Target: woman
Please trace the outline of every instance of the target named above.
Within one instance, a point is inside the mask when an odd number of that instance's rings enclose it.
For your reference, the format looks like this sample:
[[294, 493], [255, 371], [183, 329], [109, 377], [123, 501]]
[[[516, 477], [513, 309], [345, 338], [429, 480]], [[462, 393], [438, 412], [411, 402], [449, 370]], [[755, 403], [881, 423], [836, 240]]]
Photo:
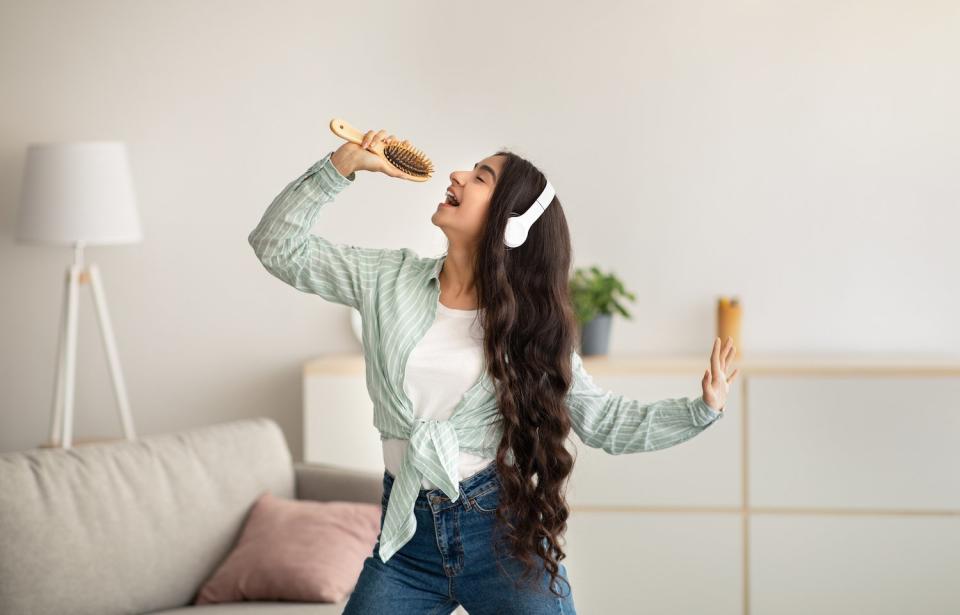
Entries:
[[[722, 416], [728, 389], [738, 372], [725, 376], [734, 348], [729, 338], [722, 349], [716, 338], [699, 397], [659, 400], [645, 405], [594, 385], [575, 349], [576, 325], [568, 292], [571, 257], [570, 238], [563, 210], [545, 176], [534, 165], [512, 152], [500, 151], [466, 170], [450, 173], [450, 184], [430, 220], [446, 234], [449, 248], [440, 257], [421, 257], [409, 249], [376, 249], [334, 243], [309, 231], [322, 208], [355, 180], [357, 171], [380, 172], [399, 179], [402, 174], [370, 150], [378, 143], [397, 140], [383, 130], [366, 132], [361, 144], [346, 143], [317, 162], [278, 194], [248, 239], [267, 271], [299, 290], [358, 309], [362, 314], [366, 378], [385, 462], [380, 536], [346, 605], [345, 613], [450, 613], [461, 603], [471, 615], [514, 613], [575, 613], [561, 542], [568, 516], [563, 490], [575, 461], [564, 445], [572, 429], [586, 445], [617, 454], [664, 449], [695, 437]], [[525, 241], [505, 243], [507, 220], [536, 206], [545, 207], [530, 228]]]

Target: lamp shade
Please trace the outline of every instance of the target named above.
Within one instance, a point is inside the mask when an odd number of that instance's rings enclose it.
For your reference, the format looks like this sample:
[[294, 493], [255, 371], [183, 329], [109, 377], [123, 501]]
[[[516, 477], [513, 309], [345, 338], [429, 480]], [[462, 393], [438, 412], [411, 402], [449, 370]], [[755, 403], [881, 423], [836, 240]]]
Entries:
[[131, 178], [125, 143], [116, 141], [93, 141], [85, 142], [32, 144], [28, 147], [19, 208], [16, 235], [18, 241], [73, 245], [79, 242], [88, 245], [106, 245], [141, 242], [142, 235], [138, 211]]

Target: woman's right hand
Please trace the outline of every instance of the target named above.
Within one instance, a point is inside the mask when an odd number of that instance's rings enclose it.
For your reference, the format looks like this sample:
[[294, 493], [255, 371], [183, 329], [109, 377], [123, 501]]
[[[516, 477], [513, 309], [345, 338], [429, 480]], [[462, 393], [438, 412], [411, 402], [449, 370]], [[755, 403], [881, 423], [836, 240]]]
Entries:
[[[365, 134], [360, 144], [346, 142], [339, 147], [332, 156], [334, 164], [341, 170], [350, 170], [345, 175], [357, 170], [362, 170], [376, 172], [381, 172], [392, 177], [403, 178], [405, 174], [375, 153], [370, 148], [376, 144], [393, 142], [398, 141], [394, 135], [387, 135], [386, 130], [374, 131], [370, 130]], [[402, 143], [410, 144], [406, 140]]]

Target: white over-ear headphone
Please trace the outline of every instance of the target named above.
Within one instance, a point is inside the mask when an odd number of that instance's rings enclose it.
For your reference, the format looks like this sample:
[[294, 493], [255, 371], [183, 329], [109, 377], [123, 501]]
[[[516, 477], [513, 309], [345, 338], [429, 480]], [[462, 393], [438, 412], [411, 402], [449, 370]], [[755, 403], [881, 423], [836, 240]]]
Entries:
[[530, 228], [533, 224], [542, 214], [555, 197], [555, 191], [552, 185], [548, 180], [543, 191], [533, 204], [522, 214], [513, 216], [509, 218], [505, 229], [504, 238], [505, 243], [508, 248], [516, 248], [525, 242]]

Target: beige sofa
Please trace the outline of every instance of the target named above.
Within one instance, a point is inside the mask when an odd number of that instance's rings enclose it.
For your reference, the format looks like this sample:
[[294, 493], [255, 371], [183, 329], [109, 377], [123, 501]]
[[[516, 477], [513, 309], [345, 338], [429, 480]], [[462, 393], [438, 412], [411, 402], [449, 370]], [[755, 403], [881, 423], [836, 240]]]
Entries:
[[257, 417], [173, 433], [143, 437], [135, 442], [123, 441], [85, 445], [68, 449], [37, 449], [0, 455], [0, 613], [24, 615], [177, 613], [218, 614], [244, 613], [329, 615], [341, 613], [345, 603], [250, 602], [201, 606], [190, 606], [203, 583], [229, 553], [257, 496], [267, 489], [278, 496], [324, 501], [341, 500], [380, 504], [383, 475], [293, 462], [281, 430], [273, 420]]

